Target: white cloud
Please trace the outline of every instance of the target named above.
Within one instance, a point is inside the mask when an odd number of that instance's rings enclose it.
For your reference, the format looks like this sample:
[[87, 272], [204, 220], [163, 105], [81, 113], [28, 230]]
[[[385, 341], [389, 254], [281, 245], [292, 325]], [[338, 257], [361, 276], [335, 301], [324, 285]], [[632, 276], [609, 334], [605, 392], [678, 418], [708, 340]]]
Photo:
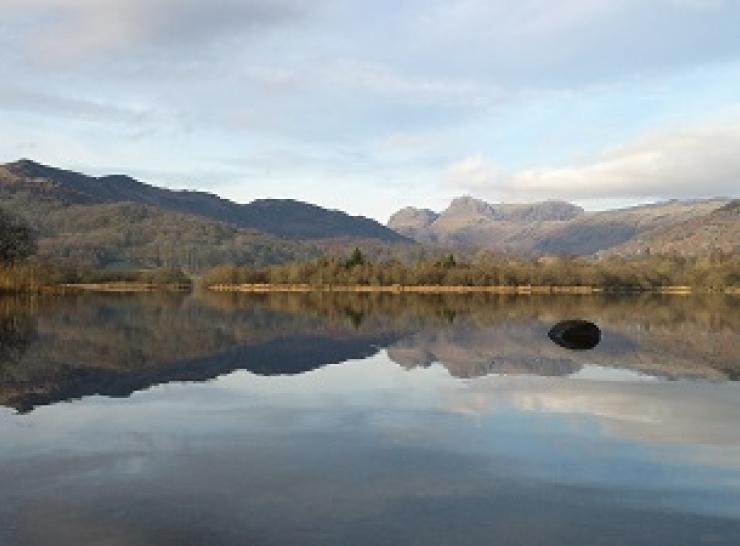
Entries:
[[645, 136], [623, 146], [606, 151], [589, 161], [571, 166], [526, 169], [512, 174], [501, 173], [494, 164], [479, 156], [469, 158], [452, 165], [444, 177], [444, 185], [490, 198], [526, 200], [549, 198], [574, 199], [635, 198], [692, 198], [718, 196], [737, 196], [740, 183], [740, 124], [705, 126]]
[[59, 95], [31, 89], [16, 88], [12, 84], [0, 87], [0, 111], [13, 112], [22, 112], [48, 118], [52, 116], [104, 123], [109, 123], [113, 121], [134, 123], [143, 120], [152, 113], [140, 107], [114, 104], [72, 96]]
[[[427, 186], [443, 166], [474, 151], [496, 150], [506, 167], [543, 165], [622, 140], [620, 135], [703, 114], [706, 110], [726, 107], [740, 81], [740, 40], [736, 29], [740, 3], [717, 0], [564, 0], [556, 5], [550, 0], [413, 0], [395, 5], [347, 0], [0, 0], [0, 70], [13, 87], [0, 91], [6, 140], [23, 133], [23, 145], [35, 144], [38, 158], [57, 158], [48, 135], [61, 135], [103, 159], [80, 167], [96, 172], [113, 163], [123, 170], [197, 171], [214, 156], [241, 155], [254, 160], [245, 168], [285, 195], [293, 195], [309, 174], [316, 185], [354, 184], [370, 190], [340, 193], [343, 208], [369, 207], [370, 197], [402, 186], [399, 200], [440, 205], [458, 188], [490, 195], [529, 195], [538, 191], [566, 192], [561, 182], [567, 178], [573, 194], [628, 193], [613, 186], [624, 186], [625, 170], [669, 172], [669, 164], [632, 150], [608, 153], [567, 169], [531, 169], [511, 177], [482, 155], [454, 165], [448, 177], [449, 191], [432, 193]], [[576, 173], [590, 180], [594, 172], [605, 179], [598, 184], [579, 182]], [[267, 150], [279, 150], [283, 159], [260, 160]], [[212, 167], [230, 176], [234, 167], [217, 164]], [[382, 218], [395, 204], [376, 205]], [[555, 147], [544, 141], [555, 133], [559, 141]], [[664, 79], [695, 72], [682, 80]], [[626, 189], [643, 191], [642, 182]], [[236, 182], [231, 195], [242, 191]], [[136, 142], [129, 135], [146, 135]], [[724, 155], [715, 162], [728, 165]]]
[[449, 168], [444, 180], [445, 185], [451, 188], [459, 188], [467, 190], [485, 193], [489, 193], [495, 188], [497, 181], [502, 178], [502, 173], [493, 163], [487, 160], [482, 155], [476, 155], [464, 159], [455, 163]]
[[343, 60], [339, 59], [311, 66], [274, 66], [260, 65], [247, 67], [243, 72], [249, 80], [258, 83], [273, 92], [298, 93], [310, 90], [320, 90], [324, 92], [350, 91], [356, 94], [384, 97], [415, 103], [460, 106], [471, 108], [484, 106], [502, 98], [504, 92], [496, 86], [482, 84], [472, 79], [462, 78], [431, 78], [411, 75], [395, 70], [387, 64]]
[[205, 2], [198, 0], [6, 0], [3, 10], [5, 18], [14, 16], [21, 20], [20, 29], [27, 47], [36, 53], [58, 57], [86, 57], [109, 51], [136, 51], [146, 47], [171, 45], [201, 47], [226, 38], [235, 33], [251, 33], [263, 27], [286, 23], [300, 17], [306, 12], [302, 3], [286, 0], [269, 1], [261, 0], [212, 0]]
[[[463, 409], [469, 412], [487, 413], [507, 403], [521, 410], [530, 412], [588, 416], [596, 420], [605, 431], [615, 436], [646, 442], [722, 447], [731, 451], [732, 456], [736, 458], [740, 445], [740, 429], [733, 425], [740, 416], [740, 409], [733, 384], [700, 384], [688, 382], [636, 381], [618, 382], [590, 380], [574, 380], [564, 381], [541, 378], [501, 377], [487, 377], [474, 382], [469, 391], [458, 391], [451, 399], [455, 410]], [[722, 457], [721, 462], [726, 462], [733, 457]], [[714, 423], [708, 428], [705, 423]]]
[[740, 3], [717, 0], [562, 0], [556, 3], [549, 0], [521, 0], [517, 2], [483, 0], [447, 1], [431, 1], [420, 17], [415, 35], [426, 51], [434, 54], [432, 64], [454, 70], [459, 65], [478, 68], [482, 77], [491, 76], [526, 85], [550, 85], [567, 86], [576, 83], [608, 82], [636, 75], [652, 74], [702, 63], [708, 59], [737, 58], [740, 52], [735, 23], [740, 15]]

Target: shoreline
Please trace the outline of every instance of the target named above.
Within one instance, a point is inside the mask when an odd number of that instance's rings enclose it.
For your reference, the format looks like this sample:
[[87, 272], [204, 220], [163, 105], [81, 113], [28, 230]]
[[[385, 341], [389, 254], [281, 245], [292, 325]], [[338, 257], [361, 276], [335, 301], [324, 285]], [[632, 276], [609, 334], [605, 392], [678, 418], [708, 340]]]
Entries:
[[108, 283], [73, 283], [35, 287], [31, 289], [11, 290], [0, 289], [0, 294], [55, 294], [59, 295], [84, 292], [101, 293], [137, 294], [162, 292], [183, 293], [201, 290], [220, 293], [377, 293], [400, 294], [404, 293], [421, 294], [471, 294], [478, 293], [508, 295], [578, 295], [609, 294], [622, 295], [641, 294], [678, 295], [711, 294], [740, 295], [740, 287], [728, 287], [717, 290], [699, 289], [684, 285], [669, 285], [650, 287], [621, 286], [571, 285], [495, 285], [477, 286], [455, 285], [313, 285], [305, 283], [289, 284], [218, 284], [209, 286], [187, 285], [162, 285], [147, 283], [112, 282]]
[[516, 294], [520, 295], [535, 294], [576, 294], [580, 295], [599, 294], [631, 294], [648, 293], [672, 295], [689, 295], [699, 293], [717, 293], [731, 295], [740, 294], [740, 288], [729, 288], [719, 291], [708, 291], [696, 290], [690, 286], [661, 286], [648, 288], [636, 287], [612, 287], [581, 285], [560, 286], [538, 285], [521, 285], [517, 286], [505, 285], [475, 286], [419, 285], [321, 285], [297, 284], [217, 284], [206, 288], [211, 291], [226, 293], [300, 293], [323, 292], [358, 293], [425, 293], [429, 294], [460, 293]]
[[161, 285], [148, 283], [109, 282], [111, 283], [90, 283], [68, 284], [59, 285], [64, 289], [72, 291], [95, 292], [141, 293], [168, 291], [169, 292], [188, 292], [192, 290], [192, 286], [188, 285]]

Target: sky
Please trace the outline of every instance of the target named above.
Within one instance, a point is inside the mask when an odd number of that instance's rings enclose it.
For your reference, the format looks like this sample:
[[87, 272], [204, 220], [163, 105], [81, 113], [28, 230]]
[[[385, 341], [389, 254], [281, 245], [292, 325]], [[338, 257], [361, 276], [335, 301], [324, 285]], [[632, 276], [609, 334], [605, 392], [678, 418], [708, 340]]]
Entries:
[[453, 197], [466, 194], [494, 202], [525, 202], [561, 198], [594, 210], [671, 198], [740, 197], [740, 0], [409, 0], [403, 1], [287, 0], [0, 0], [0, 162], [26, 158], [95, 175], [125, 173], [156, 185], [210, 191], [241, 203], [265, 197], [298, 199], [383, 220], [407, 204], [443, 210]]

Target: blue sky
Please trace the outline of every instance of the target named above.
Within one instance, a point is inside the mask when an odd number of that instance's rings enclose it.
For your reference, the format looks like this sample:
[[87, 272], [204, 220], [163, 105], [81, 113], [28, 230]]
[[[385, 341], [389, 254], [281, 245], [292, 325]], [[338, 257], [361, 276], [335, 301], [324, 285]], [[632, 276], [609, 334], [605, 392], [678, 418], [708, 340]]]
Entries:
[[5, 79], [0, 94], [0, 161], [26, 157], [95, 174], [123, 172], [163, 186], [209, 190], [243, 203], [261, 197], [291, 197], [384, 220], [400, 206], [413, 205], [442, 209], [455, 195], [470, 194], [492, 201], [571, 200], [592, 209], [670, 198], [738, 196], [740, 175], [740, 2], [732, 0], [492, 0], [373, 2], [330, 0], [0, 0], [0, 67]]

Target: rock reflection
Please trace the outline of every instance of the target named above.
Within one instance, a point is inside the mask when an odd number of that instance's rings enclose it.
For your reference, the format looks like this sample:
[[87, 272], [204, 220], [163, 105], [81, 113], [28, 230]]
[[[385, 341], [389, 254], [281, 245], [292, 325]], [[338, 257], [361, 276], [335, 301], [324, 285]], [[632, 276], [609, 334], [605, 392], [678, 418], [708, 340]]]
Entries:
[[597, 326], [591, 322], [582, 320], [567, 320], [557, 323], [548, 333], [548, 337], [557, 344], [565, 348], [572, 350], [590, 350], [596, 347], [601, 339], [601, 332]]
[[[242, 369], [265, 376], [304, 373], [326, 365], [367, 357], [384, 348], [392, 360], [407, 369], [441, 364], [455, 377], [469, 378], [493, 374], [571, 375], [590, 363], [670, 378], [735, 379], [740, 371], [740, 316], [737, 297], [662, 297], [538, 296], [370, 294], [211, 294], [83, 295], [27, 304], [0, 299], [0, 404], [24, 412], [43, 405], [93, 394], [122, 397], [157, 384], [175, 381], [202, 381]], [[603, 326], [603, 341], [593, 352], [566, 354], [546, 338], [549, 325], [570, 316], [586, 316]]]

